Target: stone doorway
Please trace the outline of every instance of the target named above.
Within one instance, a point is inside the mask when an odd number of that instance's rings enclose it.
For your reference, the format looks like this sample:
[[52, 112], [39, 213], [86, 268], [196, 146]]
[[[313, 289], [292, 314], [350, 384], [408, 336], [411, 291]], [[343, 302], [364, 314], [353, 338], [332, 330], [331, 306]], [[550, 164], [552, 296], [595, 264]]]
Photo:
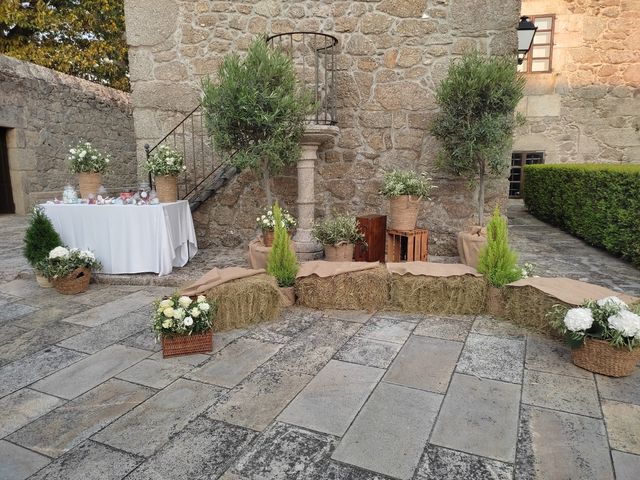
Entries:
[[8, 154], [6, 135], [8, 129], [0, 128], [0, 214], [11, 214], [15, 213], [15, 207], [13, 199]]

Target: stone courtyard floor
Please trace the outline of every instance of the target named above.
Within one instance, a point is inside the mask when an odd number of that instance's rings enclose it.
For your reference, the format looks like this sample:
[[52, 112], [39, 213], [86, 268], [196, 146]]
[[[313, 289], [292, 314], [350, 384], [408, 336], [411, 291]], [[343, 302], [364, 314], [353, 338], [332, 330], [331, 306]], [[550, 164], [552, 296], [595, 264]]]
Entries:
[[637, 479], [640, 468], [640, 374], [618, 380], [591, 374], [571, 365], [567, 349], [558, 343], [486, 316], [438, 316], [287, 309], [278, 321], [214, 335], [215, 353], [163, 360], [149, 328], [150, 301], [168, 292], [168, 288], [94, 285], [84, 294], [68, 297], [38, 287], [33, 280], [19, 279], [0, 284], [0, 479], [12, 479], [316, 479], [613, 479]]

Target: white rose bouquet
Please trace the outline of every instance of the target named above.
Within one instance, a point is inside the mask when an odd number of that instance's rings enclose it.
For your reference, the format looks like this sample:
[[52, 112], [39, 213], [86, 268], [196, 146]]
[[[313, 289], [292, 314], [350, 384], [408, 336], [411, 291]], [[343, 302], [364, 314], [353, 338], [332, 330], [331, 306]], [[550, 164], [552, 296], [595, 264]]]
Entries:
[[105, 155], [98, 150], [89, 142], [80, 142], [78, 145], [70, 149], [68, 159], [70, 171], [75, 174], [80, 173], [104, 173], [107, 169], [110, 159], [109, 155]]
[[194, 299], [187, 296], [181, 296], [176, 293], [173, 296], [159, 300], [154, 303], [155, 309], [153, 320], [153, 329], [158, 339], [165, 336], [180, 336], [203, 333], [212, 328], [213, 323], [213, 319], [217, 310], [217, 306], [215, 302], [208, 301], [206, 297], [202, 295], [198, 296]]
[[99, 270], [102, 266], [91, 251], [74, 248], [67, 248], [62, 246], [58, 246], [51, 250], [46, 258], [37, 264], [36, 268], [46, 277], [51, 280], [62, 278], [68, 275], [78, 268], [84, 267], [90, 270]]
[[[267, 208], [263, 214], [256, 218], [256, 221], [259, 228], [263, 230], [272, 231], [275, 229], [275, 220], [272, 208]], [[286, 210], [282, 209], [282, 225], [288, 232], [295, 228], [297, 223], [295, 218]]]
[[143, 165], [143, 168], [157, 176], [177, 176], [187, 169], [184, 163], [184, 155], [169, 146], [163, 144], [158, 147], [149, 157]]
[[607, 341], [614, 347], [632, 350], [640, 345], [640, 305], [631, 307], [617, 297], [613, 296], [594, 301], [588, 301], [578, 308], [568, 308], [556, 305], [549, 315], [553, 326], [564, 335], [566, 341], [572, 348], [582, 345], [587, 337]]

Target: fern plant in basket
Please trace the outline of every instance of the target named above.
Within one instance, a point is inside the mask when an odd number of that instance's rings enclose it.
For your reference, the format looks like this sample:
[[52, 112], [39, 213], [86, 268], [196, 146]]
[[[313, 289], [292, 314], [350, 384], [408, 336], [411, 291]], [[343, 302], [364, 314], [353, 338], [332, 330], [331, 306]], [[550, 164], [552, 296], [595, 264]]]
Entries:
[[403, 231], [411, 230], [415, 229], [420, 205], [422, 200], [429, 199], [429, 194], [434, 187], [431, 183], [431, 179], [427, 177], [425, 173], [419, 174], [413, 171], [406, 171], [394, 169], [385, 174], [380, 194], [386, 197], [390, 198], [390, 210], [389, 229]]
[[640, 342], [640, 305], [631, 307], [617, 297], [608, 297], [595, 301], [588, 301], [577, 308], [556, 305], [548, 315], [553, 327], [564, 336], [566, 342], [572, 349], [572, 360], [575, 365], [590, 371], [614, 377], [626, 376], [632, 374], [640, 358], [639, 352]]
[[353, 259], [354, 247], [357, 242], [364, 242], [364, 236], [358, 228], [357, 221], [355, 216], [345, 215], [336, 215], [336, 216], [326, 219], [321, 223], [314, 225], [312, 232], [313, 237], [320, 243], [324, 245], [325, 259], [329, 261], [350, 261]]
[[99, 270], [102, 266], [91, 251], [74, 248], [67, 248], [62, 246], [58, 246], [51, 250], [46, 258], [41, 261], [37, 264], [37, 268], [45, 277], [51, 281], [54, 287], [59, 293], [66, 294], [75, 294], [83, 292], [88, 289], [91, 277], [92, 270]]
[[212, 350], [212, 332], [213, 322], [217, 309], [217, 304], [207, 299], [204, 295], [200, 295], [195, 298], [180, 295], [176, 293], [170, 297], [154, 302], [155, 312], [153, 318], [153, 328], [157, 339], [162, 342], [163, 352], [163, 357], [168, 357], [187, 354], [208, 352]]
[[51, 287], [52, 285], [40, 271], [37, 266], [46, 259], [50, 251], [56, 247], [62, 246], [62, 240], [54, 228], [50, 220], [46, 215], [41, 207], [35, 207], [29, 220], [29, 224], [25, 234], [24, 241], [23, 254], [27, 261], [36, 271], [36, 279], [39, 285], [46, 287]]

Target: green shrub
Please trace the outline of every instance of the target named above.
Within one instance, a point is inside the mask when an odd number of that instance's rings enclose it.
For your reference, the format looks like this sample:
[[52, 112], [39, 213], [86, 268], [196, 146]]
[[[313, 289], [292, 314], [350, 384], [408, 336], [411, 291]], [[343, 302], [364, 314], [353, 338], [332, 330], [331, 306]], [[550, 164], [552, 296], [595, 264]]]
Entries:
[[55, 230], [50, 220], [40, 207], [35, 207], [30, 218], [28, 227], [25, 233], [24, 241], [23, 254], [31, 266], [35, 268], [38, 263], [47, 258], [50, 251], [56, 247], [62, 246], [61, 238]]
[[280, 287], [290, 287], [294, 285], [299, 266], [294, 252], [291, 250], [289, 236], [286, 226], [282, 223], [282, 211], [277, 202], [273, 207], [273, 214], [275, 223], [273, 244], [267, 260], [267, 272], [275, 277]]
[[613, 254], [627, 259], [640, 268], [640, 165], [573, 164], [575, 165], [533, 165], [525, 167], [524, 201], [527, 208], [531, 214], [580, 238], [591, 245], [603, 248]]
[[336, 245], [344, 243], [353, 244], [364, 240], [364, 236], [358, 228], [355, 216], [343, 215], [338, 215], [334, 217], [326, 219], [321, 223], [313, 226], [312, 235], [323, 245]]
[[485, 276], [494, 287], [502, 287], [507, 284], [520, 279], [522, 275], [522, 271], [517, 264], [518, 257], [517, 253], [509, 248], [508, 239], [508, 229], [507, 222], [500, 212], [499, 208], [496, 208], [487, 226], [487, 243], [480, 251], [477, 270]]

